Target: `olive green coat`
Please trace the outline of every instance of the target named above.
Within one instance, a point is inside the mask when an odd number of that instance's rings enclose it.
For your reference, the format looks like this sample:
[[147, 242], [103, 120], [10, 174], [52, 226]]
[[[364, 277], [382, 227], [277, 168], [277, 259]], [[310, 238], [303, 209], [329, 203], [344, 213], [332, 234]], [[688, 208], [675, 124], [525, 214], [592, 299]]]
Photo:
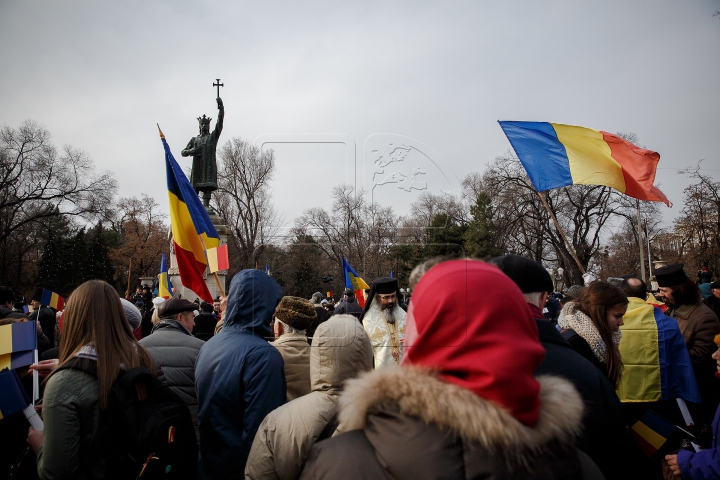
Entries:
[[98, 383], [94, 376], [78, 370], [66, 369], [52, 375], [47, 383], [43, 399], [44, 443], [37, 453], [37, 469], [40, 479], [80, 479], [101, 478], [105, 477], [105, 454], [108, 450], [108, 431], [101, 426], [100, 417]]

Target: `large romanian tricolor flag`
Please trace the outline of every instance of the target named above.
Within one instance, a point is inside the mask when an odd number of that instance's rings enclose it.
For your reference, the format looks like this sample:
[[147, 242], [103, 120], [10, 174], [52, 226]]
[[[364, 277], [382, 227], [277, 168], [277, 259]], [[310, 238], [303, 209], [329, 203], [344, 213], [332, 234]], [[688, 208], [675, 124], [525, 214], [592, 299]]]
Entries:
[[356, 298], [360, 306], [364, 308], [365, 301], [363, 291], [370, 288], [367, 284], [348, 263], [346, 259], [342, 256], [342, 263], [345, 280], [345, 284], [346, 288], [354, 289]]
[[168, 299], [172, 297], [172, 285], [169, 278], [168, 273], [168, 269], [164, 253], [162, 253], [161, 262], [160, 272], [158, 276], [159, 281], [158, 288], [158, 296], [163, 298]]
[[634, 198], [650, 201], [661, 201], [671, 206], [666, 196], [653, 184], [660, 155], [656, 152], [638, 147], [614, 134], [583, 127], [543, 122], [498, 121], [538, 192], [575, 184], [598, 185], [608, 186]]
[[181, 281], [184, 286], [190, 289], [206, 302], [212, 303], [213, 299], [205, 281], [203, 274], [207, 264], [205, 251], [219, 246], [219, 236], [198, 196], [187, 178], [174, 158], [164, 137], [161, 132], [161, 139], [165, 150], [167, 183], [171, 226], [176, 257]]
[[13, 369], [29, 365], [34, 362], [34, 351], [37, 347], [36, 321], [29, 321], [27, 322], [19, 322], [7, 325], [0, 326], [0, 370], [7, 368]]
[[621, 327], [622, 337], [619, 348], [624, 367], [623, 374], [618, 385], [617, 394], [622, 403], [651, 402], [680, 398], [688, 402], [700, 403], [701, 399], [693, 371], [691, 359], [676, 320], [666, 315], [659, 309], [638, 298], [630, 297], [627, 311], [623, 318], [625, 324]]

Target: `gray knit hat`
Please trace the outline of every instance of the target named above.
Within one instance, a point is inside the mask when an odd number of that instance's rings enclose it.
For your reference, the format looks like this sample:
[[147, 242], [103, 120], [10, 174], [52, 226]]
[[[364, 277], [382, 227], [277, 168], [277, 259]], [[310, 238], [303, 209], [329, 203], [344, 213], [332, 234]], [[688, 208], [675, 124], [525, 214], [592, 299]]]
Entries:
[[286, 296], [282, 298], [275, 311], [275, 317], [284, 323], [298, 330], [305, 330], [309, 328], [316, 319], [317, 315], [314, 305], [309, 301], [303, 298], [291, 296]]
[[132, 330], [134, 331], [140, 326], [142, 318], [141, 312], [139, 311], [137, 307], [127, 300], [123, 298], [120, 298], [127, 320], [130, 325]]

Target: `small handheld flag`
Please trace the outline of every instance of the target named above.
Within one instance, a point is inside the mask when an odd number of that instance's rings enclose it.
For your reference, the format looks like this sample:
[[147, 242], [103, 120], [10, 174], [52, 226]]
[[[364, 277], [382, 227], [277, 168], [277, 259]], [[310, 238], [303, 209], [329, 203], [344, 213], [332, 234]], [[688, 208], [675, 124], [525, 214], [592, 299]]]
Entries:
[[211, 273], [223, 270], [229, 269], [228, 249], [227, 245], [223, 245], [215, 248], [210, 248], [206, 251], [208, 260], [208, 266]]
[[158, 296], [163, 298], [168, 299], [172, 296], [172, 285], [169, 278], [168, 273], [168, 269], [166, 261], [165, 254], [162, 252], [160, 272], [158, 276], [159, 280], [158, 292]]
[[658, 451], [665, 443], [675, 429], [675, 425], [649, 409], [631, 428], [631, 432], [637, 443], [641, 451], [649, 457]]
[[365, 301], [363, 293], [364, 290], [370, 288], [366, 282], [361, 278], [343, 256], [342, 259], [342, 263], [345, 280], [345, 287], [355, 290], [355, 295], [359, 305], [364, 308]]
[[34, 351], [37, 347], [36, 321], [29, 321], [27, 322], [19, 322], [7, 325], [0, 326], [0, 370], [7, 368], [14, 369], [32, 364], [35, 360], [34, 355]]
[[59, 311], [63, 309], [64, 305], [64, 297], [60, 296], [56, 293], [50, 290], [44, 289], [42, 293], [40, 301], [41, 305], [45, 305], [53, 308]]

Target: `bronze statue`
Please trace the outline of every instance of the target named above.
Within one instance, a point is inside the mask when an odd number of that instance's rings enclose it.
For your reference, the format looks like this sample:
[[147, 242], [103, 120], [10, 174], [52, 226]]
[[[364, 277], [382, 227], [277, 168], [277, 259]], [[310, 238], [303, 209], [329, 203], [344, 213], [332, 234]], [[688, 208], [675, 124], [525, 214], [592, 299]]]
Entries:
[[206, 116], [198, 117], [200, 134], [191, 139], [187, 146], [181, 153], [182, 157], [193, 156], [193, 161], [190, 182], [198, 195], [202, 192], [203, 205], [211, 213], [209, 204], [212, 191], [218, 190], [217, 179], [217, 172], [216, 149], [223, 126], [224, 112], [223, 102], [219, 96], [219, 85], [217, 101], [219, 113], [214, 131], [210, 132], [210, 123], [212, 119]]

